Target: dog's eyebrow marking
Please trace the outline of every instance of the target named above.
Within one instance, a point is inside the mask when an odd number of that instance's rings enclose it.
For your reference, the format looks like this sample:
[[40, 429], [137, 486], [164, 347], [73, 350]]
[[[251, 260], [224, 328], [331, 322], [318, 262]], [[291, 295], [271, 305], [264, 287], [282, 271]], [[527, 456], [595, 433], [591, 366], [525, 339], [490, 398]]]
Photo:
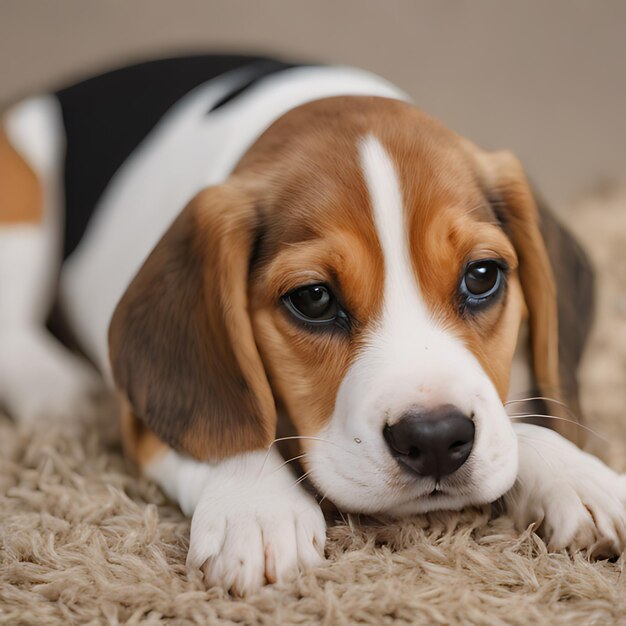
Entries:
[[384, 310], [387, 316], [393, 312], [395, 318], [403, 310], [412, 314], [421, 313], [421, 317], [427, 317], [426, 308], [422, 300], [416, 276], [411, 270], [412, 264], [409, 252], [408, 231], [405, 227], [404, 204], [400, 182], [393, 162], [378, 139], [371, 134], [359, 139], [359, 157], [370, 198], [377, 232], [383, 255], [385, 267]]

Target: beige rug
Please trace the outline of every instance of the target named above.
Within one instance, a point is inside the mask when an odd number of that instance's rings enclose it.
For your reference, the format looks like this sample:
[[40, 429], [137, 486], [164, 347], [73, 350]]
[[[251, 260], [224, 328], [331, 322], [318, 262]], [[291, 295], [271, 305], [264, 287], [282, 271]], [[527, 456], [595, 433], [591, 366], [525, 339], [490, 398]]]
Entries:
[[[184, 567], [190, 523], [148, 481], [129, 475], [117, 446], [107, 443], [94, 427], [87, 438], [77, 439], [51, 434], [44, 424], [37, 434], [18, 432], [7, 419], [0, 417], [0, 623], [5, 624], [231, 624], [354, 624], [626, 624], [626, 566], [624, 554], [618, 562], [589, 562], [584, 555], [548, 554], [543, 543], [529, 530], [518, 536], [507, 517], [493, 517], [488, 509], [418, 517], [398, 524], [349, 519], [329, 530], [328, 565], [283, 587], [268, 587], [246, 601], [229, 599], [221, 590], [205, 590], [198, 578], [188, 579]], [[608, 437], [612, 443], [598, 446], [614, 467], [626, 472], [626, 193], [604, 192], [570, 210], [571, 225], [592, 252], [598, 268], [601, 304], [597, 327], [584, 369], [584, 402], [591, 427]]]

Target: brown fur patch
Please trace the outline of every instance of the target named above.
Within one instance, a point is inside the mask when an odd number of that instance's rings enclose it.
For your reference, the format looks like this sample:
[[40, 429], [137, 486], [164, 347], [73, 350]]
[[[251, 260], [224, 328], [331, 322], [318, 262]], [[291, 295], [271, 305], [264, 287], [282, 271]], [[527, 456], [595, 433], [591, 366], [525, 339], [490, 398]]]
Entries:
[[255, 344], [247, 311], [247, 269], [254, 240], [255, 210], [247, 197], [231, 188], [217, 187], [201, 192], [180, 215], [148, 258], [118, 304], [110, 326], [110, 353], [115, 382], [126, 396], [132, 409], [164, 442], [199, 459], [218, 459], [269, 445], [274, 436], [276, 418], [273, 400]]
[[41, 183], [33, 170], [27, 162], [12, 145], [4, 129], [0, 126], [0, 223], [37, 223], [41, 221], [43, 213], [43, 192]]
[[[315, 435], [332, 413], [338, 388], [359, 349], [359, 338], [368, 326], [366, 322], [376, 318], [381, 302], [382, 290], [377, 290], [382, 284], [382, 265], [376, 255], [370, 255], [362, 240], [354, 234], [336, 232], [327, 236], [323, 241], [303, 243], [280, 253], [264, 273], [264, 278], [253, 285], [252, 300], [255, 304], [253, 319], [257, 341], [276, 396], [285, 407], [302, 435]], [[278, 300], [290, 288], [275, 288], [289, 277], [293, 286], [322, 282], [331, 285], [335, 294], [354, 315], [353, 326], [349, 332], [341, 329], [305, 330], [292, 320]], [[316, 268], [316, 279], [302, 270]], [[297, 267], [301, 272], [290, 273]]]
[[158, 456], [165, 453], [169, 448], [138, 418], [134, 414], [127, 402], [124, 402], [121, 413], [121, 427], [122, 443], [126, 457], [142, 468], [149, 462]]
[[[571, 234], [539, 200], [538, 204], [541, 230], [551, 262], [557, 286], [559, 347], [560, 383], [562, 396], [571, 410], [566, 417], [582, 422], [584, 418], [579, 399], [578, 370], [589, 335], [594, 317], [596, 295], [594, 274], [590, 261], [581, 247]], [[554, 407], [548, 404], [543, 412], [551, 413]], [[582, 435], [585, 428], [578, 428]]]

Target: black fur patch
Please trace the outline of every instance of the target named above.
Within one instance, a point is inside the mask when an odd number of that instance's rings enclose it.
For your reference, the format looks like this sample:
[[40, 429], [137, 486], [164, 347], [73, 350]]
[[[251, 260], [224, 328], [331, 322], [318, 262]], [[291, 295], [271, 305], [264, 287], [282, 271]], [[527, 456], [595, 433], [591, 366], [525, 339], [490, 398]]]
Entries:
[[55, 94], [61, 106], [67, 141], [64, 174], [65, 207], [64, 258], [70, 255], [80, 242], [100, 198], [111, 178], [132, 152], [156, 125], [170, 107], [195, 87], [230, 71], [247, 66], [255, 69], [254, 74], [244, 85], [239, 86], [214, 106], [212, 111], [224, 106], [266, 76], [294, 66], [280, 61], [260, 57], [231, 55], [201, 55], [151, 61], [114, 70], [78, 83], [61, 90]]

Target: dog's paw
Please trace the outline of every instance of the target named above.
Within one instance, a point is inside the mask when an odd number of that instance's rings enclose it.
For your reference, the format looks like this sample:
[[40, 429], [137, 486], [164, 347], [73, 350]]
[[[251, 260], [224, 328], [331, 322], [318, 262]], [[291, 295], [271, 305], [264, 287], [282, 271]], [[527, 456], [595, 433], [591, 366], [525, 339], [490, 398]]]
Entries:
[[522, 530], [532, 523], [537, 524], [538, 533], [547, 541], [548, 548], [555, 551], [566, 549], [572, 552], [584, 550], [597, 557], [617, 556], [626, 550], [626, 476], [619, 475], [595, 457], [583, 451], [553, 431], [534, 425], [520, 424], [515, 426], [519, 441], [520, 462], [518, 479], [513, 489], [505, 497], [506, 508], [512, 516], [517, 527]]
[[266, 583], [282, 582], [290, 579], [299, 571], [305, 571], [323, 563], [326, 525], [321, 509], [313, 497], [296, 484], [294, 476], [284, 467], [277, 468], [275, 463], [268, 463], [260, 469], [265, 453], [254, 453], [244, 460], [238, 458], [223, 462], [220, 471], [222, 479], [212, 481], [205, 486], [193, 515], [187, 565], [191, 569], [201, 568], [207, 586], [221, 586], [236, 595], [247, 595], [257, 590]]
[[71, 353], [54, 339], [45, 329], [28, 328], [3, 332], [0, 336], [0, 400], [14, 419], [22, 424], [35, 425], [43, 420], [48, 424], [62, 424], [74, 419], [92, 415], [104, 394], [103, 385], [96, 373], [87, 362]]

